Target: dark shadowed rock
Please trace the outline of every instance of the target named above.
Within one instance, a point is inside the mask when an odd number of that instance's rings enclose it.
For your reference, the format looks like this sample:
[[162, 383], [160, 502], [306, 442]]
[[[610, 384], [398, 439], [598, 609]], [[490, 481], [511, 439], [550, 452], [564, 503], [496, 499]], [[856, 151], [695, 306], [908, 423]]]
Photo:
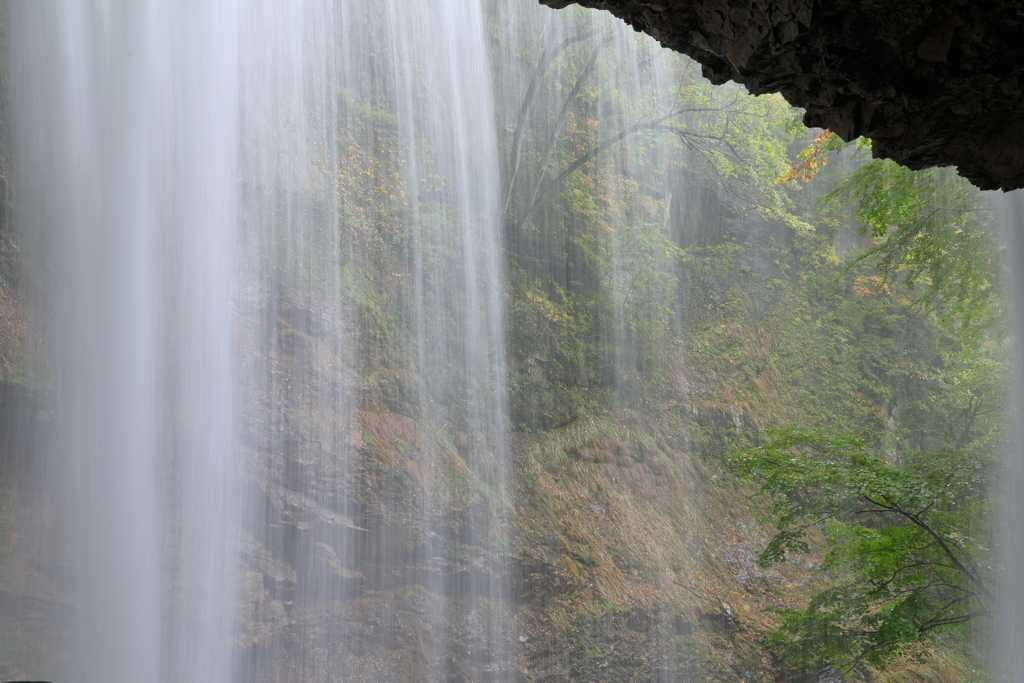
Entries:
[[[872, 139], [874, 156], [891, 158], [912, 169], [955, 165], [963, 176], [983, 189], [1012, 189], [1024, 186], [1024, 130], [1019, 123], [1024, 112], [1020, 77], [1024, 63], [1024, 12], [1021, 1], [889, 0], [578, 0], [579, 5], [608, 10], [672, 49], [686, 54], [703, 64], [704, 75], [716, 84], [734, 80], [755, 94], [779, 92], [793, 105], [804, 108], [806, 125], [831, 129], [846, 141], [862, 135]], [[557, 8], [572, 4], [571, 0], [540, 0], [544, 4]]]

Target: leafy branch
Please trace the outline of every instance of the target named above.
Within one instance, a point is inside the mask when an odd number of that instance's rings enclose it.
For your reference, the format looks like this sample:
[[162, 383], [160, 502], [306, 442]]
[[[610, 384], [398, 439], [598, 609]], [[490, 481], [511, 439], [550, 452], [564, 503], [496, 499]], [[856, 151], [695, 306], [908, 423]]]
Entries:
[[807, 534], [813, 527], [823, 530], [828, 551], [821, 567], [836, 572], [838, 582], [814, 596], [805, 610], [779, 610], [784, 620], [772, 639], [793, 661], [820, 666], [823, 662], [847, 672], [863, 664], [881, 668], [907, 644], [924, 639], [928, 634], [990, 616], [995, 598], [991, 587], [994, 580], [987, 549], [976, 535], [985, 505], [978, 491], [983, 490], [988, 467], [978, 465], [978, 453], [910, 454], [902, 466], [872, 455], [863, 439], [824, 429], [791, 429], [771, 431], [765, 445], [729, 457], [738, 474], [756, 479], [762, 485], [757, 495], [771, 497], [770, 517], [777, 531], [757, 561], [765, 567], [784, 561], [787, 554], [810, 552]]
[[868, 238], [868, 249], [850, 265], [868, 259], [876, 262], [878, 270], [887, 281], [901, 280], [910, 288], [923, 284], [923, 290], [914, 303], [928, 310], [935, 309], [944, 323], [951, 324], [960, 332], [961, 341], [968, 346], [978, 343], [999, 312], [1000, 273], [997, 242], [989, 230], [993, 208], [984, 196], [946, 168], [915, 173], [891, 161], [878, 159], [862, 164], [842, 177], [819, 201], [820, 208], [834, 205], [852, 208], [854, 216], [862, 225], [861, 234]]

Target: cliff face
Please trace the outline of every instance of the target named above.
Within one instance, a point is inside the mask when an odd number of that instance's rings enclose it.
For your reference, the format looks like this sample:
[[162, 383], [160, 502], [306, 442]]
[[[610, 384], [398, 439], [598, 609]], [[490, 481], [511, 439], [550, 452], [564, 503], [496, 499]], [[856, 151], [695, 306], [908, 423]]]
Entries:
[[[955, 2], [950, 0], [848, 0], [840, 3], [809, 0], [582, 0], [577, 4], [609, 11], [674, 50], [684, 53], [702, 63], [704, 75], [717, 85], [733, 79], [754, 94], [779, 92], [791, 103], [806, 110], [804, 121], [808, 126], [829, 128], [845, 140], [864, 135], [872, 140], [874, 156], [890, 158], [912, 169], [956, 165], [960, 174], [982, 189], [1010, 190], [1024, 186], [1024, 133], [1016, 123], [1024, 110], [1020, 78], [1024, 60], [1024, 45], [1020, 40], [1024, 17], [1021, 2], [999, 0], [982, 3]], [[557, 8], [573, 4], [567, 0], [540, 0], [543, 4]]]

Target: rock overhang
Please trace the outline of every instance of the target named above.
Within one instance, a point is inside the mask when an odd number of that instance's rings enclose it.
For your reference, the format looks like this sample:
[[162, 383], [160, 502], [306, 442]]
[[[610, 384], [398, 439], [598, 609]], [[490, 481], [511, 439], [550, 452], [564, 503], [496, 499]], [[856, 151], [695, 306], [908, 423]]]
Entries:
[[1024, 1], [877, 0], [539, 0], [556, 9], [572, 4], [607, 10], [666, 46], [699, 61], [707, 78], [717, 85], [732, 80], [745, 86], [753, 94], [778, 93], [805, 112], [805, 125], [830, 129], [846, 141], [861, 136], [871, 139], [874, 156], [893, 159], [912, 169], [954, 165], [960, 174], [982, 189], [1017, 189], [1024, 184]]

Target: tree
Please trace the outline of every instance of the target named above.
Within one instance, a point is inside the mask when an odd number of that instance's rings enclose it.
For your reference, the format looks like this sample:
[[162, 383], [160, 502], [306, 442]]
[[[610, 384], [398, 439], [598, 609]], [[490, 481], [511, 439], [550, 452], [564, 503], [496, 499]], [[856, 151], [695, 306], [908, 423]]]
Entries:
[[789, 660], [814, 668], [829, 665], [845, 672], [869, 665], [880, 669], [909, 645], [992, 614], [995, 570], [987, 542], [987, 482], [991, 462], [983, 443], [954, 452], [937, 454], [907, 453], [901, 465], [869, 452], [865, 440], [825, 429], [787, 429], [768, 432], [769, 440], [759, 447], [729, 457], [740, 475], [753, 477], [762, 484], [758, 495], [772, 497], [770, 512], [778, 530], [757, 560], [764, 568], [783, 561], [788, 553], [809, 552], [808, 532], [816, 527], [823, 530], [827, 552], [821, 568], [835, 574], [830, 586], [815, 595], [805, 609], [778, 609], [782, 622], [771, 638]]
[[851, 169], [836, 175], [829, 190], [818, 199], [819, 210], [834, 209], [851, 212], [860, 225], [860, 234], [867, 239], [867, 248], [853, 263], [866, 260], [873, 263], [886, 282], [900, 280], [920, 293], [915, 303], [939, 313], [941, 321], [956, 328], [961, 342], [970, 346], [980, 341], [999, 313], [1000, 271], [998, 253], [999, 245], [992, 232], [995, 207], [990, 194], [982, 193], [949, 168], [913, 171], [886, 159], [867, 160], [869, 141], [863, 138], [846, 144], [829, 131], [821, 131], [800, 154], [794, 164], [778, 179], [780, 183], [811, 180], [825, 167], [829, 155], [852, 149], [845, 166]]

